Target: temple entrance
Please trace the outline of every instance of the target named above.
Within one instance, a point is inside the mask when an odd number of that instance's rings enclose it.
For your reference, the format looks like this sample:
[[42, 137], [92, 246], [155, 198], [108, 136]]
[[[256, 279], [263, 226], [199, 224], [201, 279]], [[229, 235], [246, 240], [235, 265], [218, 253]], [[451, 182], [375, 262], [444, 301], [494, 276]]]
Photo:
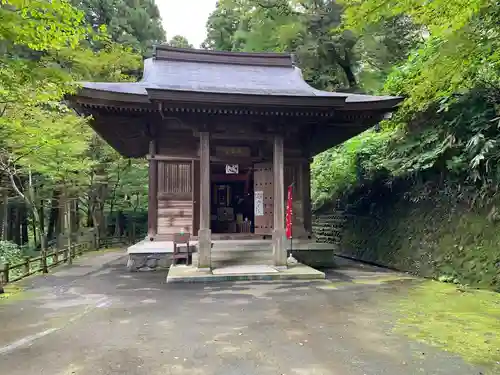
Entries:
[[211, 224], [212, 233], [235, 234], [253, 234], [255, 229], [253, 175], [253, 169], [252, 165], [231, 165], [219, 163], [213, 163], [211, 166]]

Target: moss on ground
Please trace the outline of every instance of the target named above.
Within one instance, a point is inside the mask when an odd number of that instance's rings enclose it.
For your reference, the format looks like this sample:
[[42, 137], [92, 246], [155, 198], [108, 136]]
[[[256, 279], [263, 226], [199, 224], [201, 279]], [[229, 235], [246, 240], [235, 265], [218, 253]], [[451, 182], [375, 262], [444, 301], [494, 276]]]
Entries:
[[397, 332], [424, 343], [429, 344], [459, 355], [467, 362], [483, 366], [489, 370], [491, 374], [500, 374], [500, 295], [496, 293], [482, 290], [460, 289], [453, 285], [432, 281], [426, 281], [414, 288], [407, 297], [397, 302], [396, 309], [400, 317], [395, 328]]
[[16, 301], [25, 298], [26, 294], [26, 293], [23, 288], [14, 284], [11, 284], [4, 286], [4, 293], [0, 295], [0, 304], [2, 303]]

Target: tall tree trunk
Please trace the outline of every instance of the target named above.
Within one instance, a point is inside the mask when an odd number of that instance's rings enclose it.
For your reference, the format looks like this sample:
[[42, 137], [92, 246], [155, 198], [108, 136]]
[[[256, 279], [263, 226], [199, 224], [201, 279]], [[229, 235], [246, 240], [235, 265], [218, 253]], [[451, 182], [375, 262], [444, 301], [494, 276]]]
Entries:
[[74, 206], [75, 209], [74, 214], [74, 230], [75, 232], [79, 232], [80, 228], [80, 221], [79, 202], [79, 198], [77, 199], [75, 199]]
[[16, 202], [15, 207], [14, 205], [13, 210], [15, 213], [14, 220], [12, 220], [13, 228], [13, 239], [12, 237], [13, 242], [20, 246], [22, 245], [21, 236], [21, 204], [20, 204]]
[[351, 88], [356, 88], [358, 85], [356, 78], [350, 65], [341, 65], [342, 68], [345, 74], [349, 84], [350, 89]]
[[[40, 226], [44, 228], [45, 229], [46, 227], [45, 207], [44, 205], [45, 203], [44, 199], [40, 199], [39, 202], [38, 212], [39, 214]], [[34, 237], [37, 239], [34, 241], [38, 242], [39, 237], [34, 233], [36, 232], [35, 228], [37, 228], [35, 218], [33, 214], [33, 219]], [[45, 231], [47, 234], [46, 229]]]
[[60, 214], [59, 210], [60, 190], [54, 190], [52, 195], [48, 227], [46, 233], [47, 239], [51, 240], [57, 237], [59, 230], [56, 234], [56, 228], [60, 227], [59, 218]]
[[87, 208], [87, 227], [89, 228], [94, 226], [93, 215], [93, 209], [92, 207], [93, 203], [89, 200]]
[[23, 204], [20, 208], [21, 233], [21, 245], [25, 245], [29, 243], [29, 229], [28, 210], [26, 204]]
[[[39, 240], [38, 236], [38, 232], [35, 218], [33, 214], [31, 214], [31, 226], [32, 228], [34, 245], [35, 249], [39, 248], [38, 247]], [[40, 218], [42, 218], [42, 216], [39, 212]], [[43, 226], [43, 223], [42, 224]]]
[[13, 188], [17, 195], [23, 199], [31, 211], [34, 217], [39, 233], [39, 239], [41, 246], [41, 258], [42, 272], [48, 273], [46, 260], [47, 250], [47, 243], [46, 239], [45, 228], [39, 224], [41, 223], [39, 212], [36, 203], [37, 202], [35, 190], [33, 186], [31, 173], [30, 171], [28, 181], [28, 188], [26, 193], [22, 192], [20, 187], [17, 185], [16, 178], [16, 174], [10, 174], [9, 177]]
[[9, 221], [9, 201], [8, 192], [6, 189], [3, 194], [2, 215], [2, 221], [1, 234], [0, 239], [5, 241], [7, 240], [7, 236]]
[[14, 208], [12, 203], [11, 202], [8, 206], [8, 218], [6, 234], [6, 240], [9, 241], [13, 242], [14, 234], [15, 213]]

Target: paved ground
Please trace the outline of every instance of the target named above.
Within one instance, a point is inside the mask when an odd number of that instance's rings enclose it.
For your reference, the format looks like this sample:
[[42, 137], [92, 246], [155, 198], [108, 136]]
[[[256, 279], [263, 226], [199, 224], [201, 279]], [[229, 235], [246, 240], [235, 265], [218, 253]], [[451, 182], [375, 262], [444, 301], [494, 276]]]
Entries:
[[448, 353], [412, 342], [391, 332], [392, 313], [379, 302], [403, 294], [414, 281], [408, 280], [381, 284], [377, 281], [395, 278], [390, 272], [347, 263], [339, 269], [328, 271], [329, 281], [301, 282], [248, 282], [216, 284], [166, 285], [164, 273], [125, 273], [125, 254], [107, 253], [82, 259], [70, 269], [64, 268], [49, 276], [31, 279], [27, 284], [31, 289], [8, 302], [0, 302], [0, 374], [19, 375], [41, 374], [54, 375], [90, 374], [209, 375], [243, 374], [254, 375], [365, 375], [439, 374], [468, 375], [481, 373]]

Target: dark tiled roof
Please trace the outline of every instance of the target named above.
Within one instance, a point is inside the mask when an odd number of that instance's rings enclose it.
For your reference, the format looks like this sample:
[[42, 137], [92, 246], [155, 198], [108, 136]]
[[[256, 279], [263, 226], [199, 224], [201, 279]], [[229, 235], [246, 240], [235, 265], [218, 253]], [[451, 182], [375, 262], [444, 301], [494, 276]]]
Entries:
[[263, 96], [323, 97], [331, 97], [337, 100], [345, 99], [345, 103], [363, 103], [386, 102], [387, 106], [396, 105], [401, 99], [393, 97], [374, 96], [322, 91], [313, 88], [304, 81], [300, 69], [294, 66], [292, 56], [288, 54], [242, 53], [236, 53], [196, 50], [185, 50], [161, 46], [157, 48], [155, 57], [145, 60], [143, 77], [141, 81], [137, 82], [105, 83], [97, 82], [85, 82], [81, 84], [90, 97], [90, 92], [96, 90], [103, 92], [138, 95], [147, 98], [149, 89], [188, 92], [223, 94], [237, 94]]

